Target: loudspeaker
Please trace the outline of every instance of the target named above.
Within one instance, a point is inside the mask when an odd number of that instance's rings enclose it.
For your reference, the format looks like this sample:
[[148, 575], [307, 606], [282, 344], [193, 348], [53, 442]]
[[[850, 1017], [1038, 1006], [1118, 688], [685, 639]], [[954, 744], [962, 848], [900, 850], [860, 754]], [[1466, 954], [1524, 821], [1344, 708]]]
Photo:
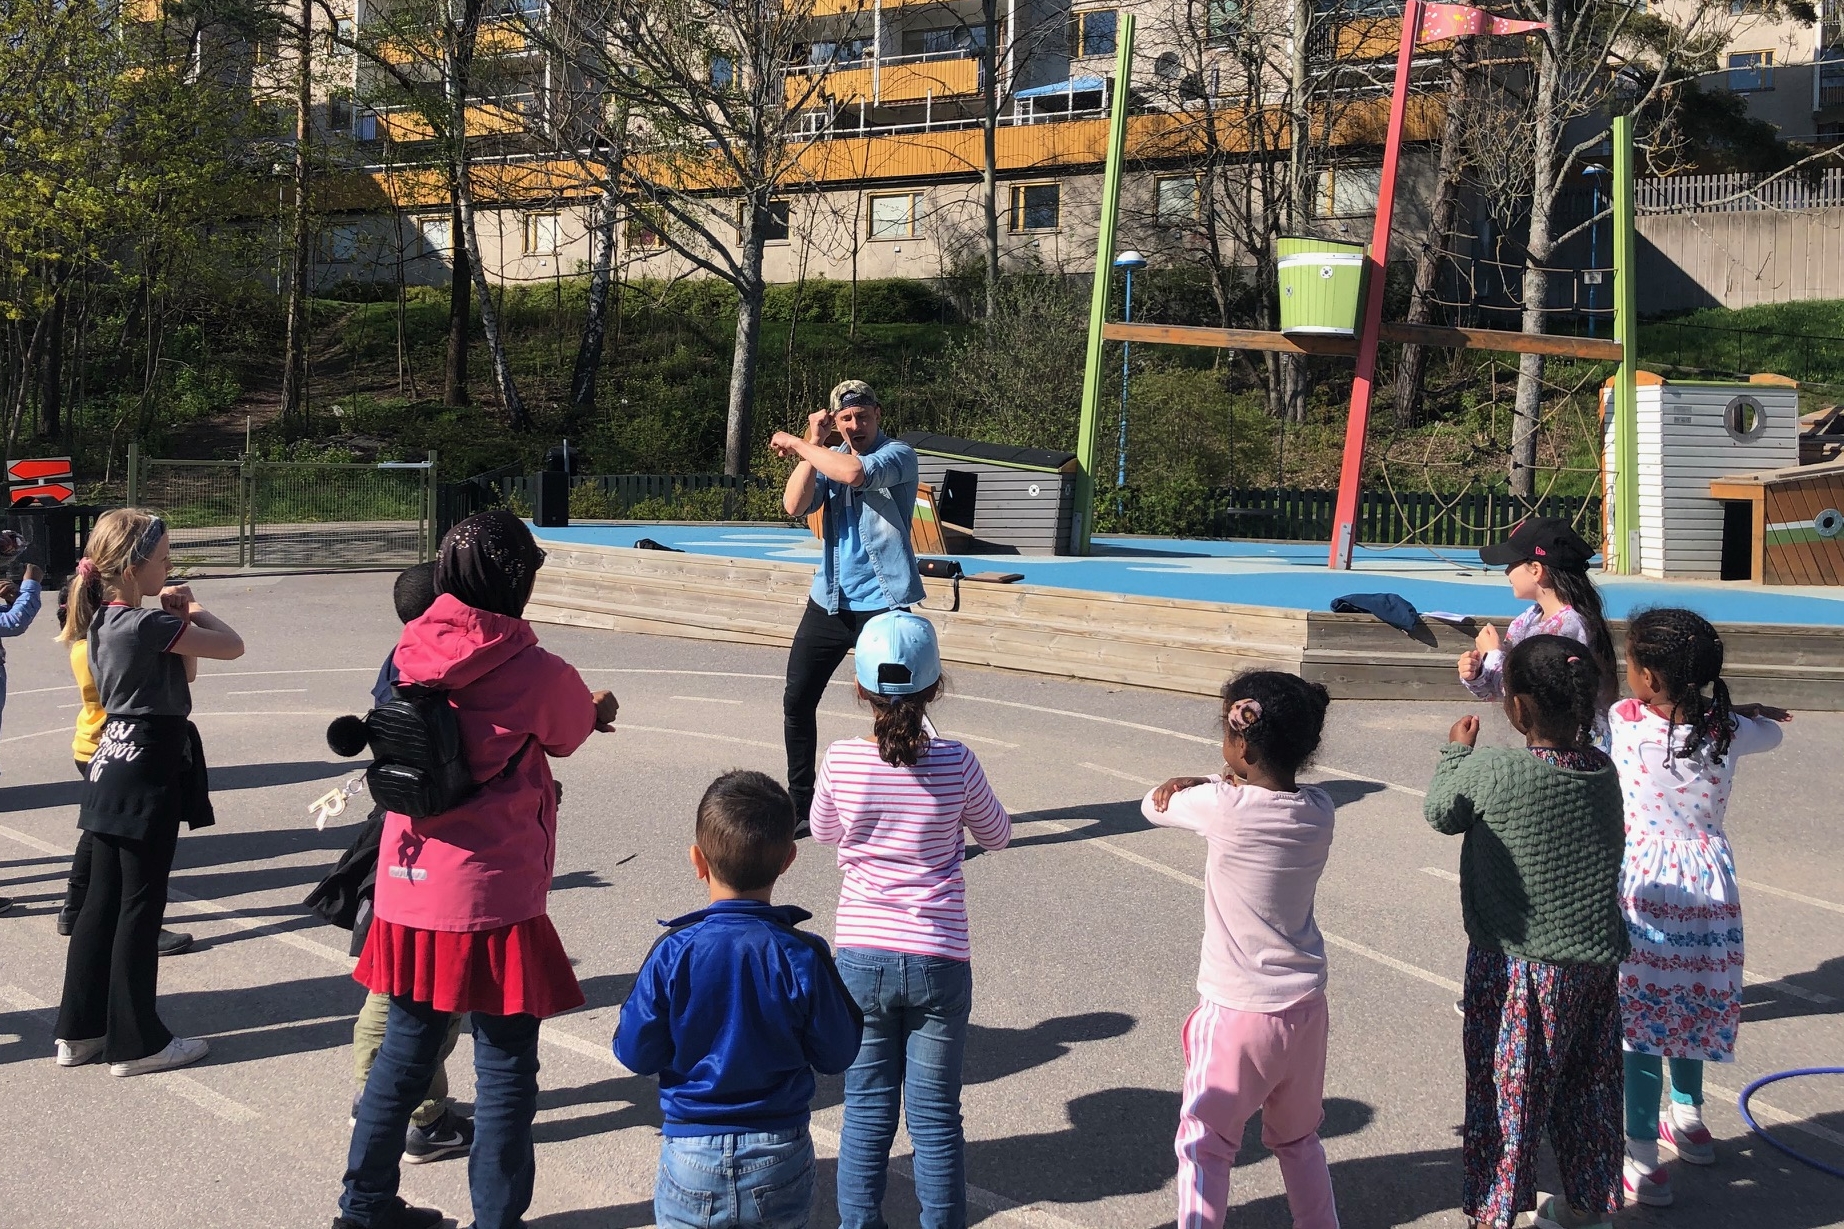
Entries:
[[569, 476], [565, 473], [546, 470], [533, 474], [535, 485], [535, 524], [541, 528], [567, 527], [569, 523]]

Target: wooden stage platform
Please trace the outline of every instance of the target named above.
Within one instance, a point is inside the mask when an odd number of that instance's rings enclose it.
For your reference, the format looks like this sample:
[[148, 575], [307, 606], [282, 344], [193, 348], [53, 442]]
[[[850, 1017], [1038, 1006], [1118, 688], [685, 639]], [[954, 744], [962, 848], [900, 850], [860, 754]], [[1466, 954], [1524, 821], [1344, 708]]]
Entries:
[[[1325, 684], [1337, 699], [1467, 700], [1455, 677], [1455, 660], [1472, 642], [1468, 631], [1429, 620], [1411, 636], [1367, 616], [1053, 588], [1040, 585], [961, 582], [959, 610], [954, 612], [951, 582], [928, 580], [924, 612], [940, 630], [943, 660], [1067, 678], [1142, 686], [1194, 694], [1214, 694], [1227, 677], [1251, 666], [1284, 669]], [[693, 638], [775, 645], [789, 644], [812, 581], [812, 566], [780, 561], [547, 541], [548, 562], [541, 572], [526, 616], [537, 621]], [[1727, 679], [1737, 699], [1811, 710], [1844, 710], [1844, 627], [1723, 624]]]

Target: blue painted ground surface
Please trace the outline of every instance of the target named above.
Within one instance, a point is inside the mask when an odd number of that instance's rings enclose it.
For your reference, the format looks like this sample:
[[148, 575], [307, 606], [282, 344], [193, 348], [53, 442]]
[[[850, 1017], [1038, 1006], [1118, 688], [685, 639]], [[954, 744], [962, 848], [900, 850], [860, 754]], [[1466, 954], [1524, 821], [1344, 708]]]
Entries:
[[[1325, 568], [1327, 548], [1322, 544], [1097, 537], [1091, 558], [997, 555], [957, 556], [967, 571], [1022, 572], [1027, 583], [1062, 588], [1310, 610], [1327, 610], [1333, 598], [1346, 593], [1385, 591], [1401, 594], [1421, 611], [1509, 617], [1523, 609], [1497, 571], [1483, 568], [1475, 551], [1441, 548], [1359, 549], [1352, 573], [1332, 573]], [[1844, 626], [1844, 590], [1608, 578], [1599, 582], [1610, 616], [1619, 618], [1651, 605], [1690, 606], [1715, 622]], [[779, 560], [818, 566], [818, 544], [808, 531], [796, 528], [673, 524], [583, 525], [534, 531], [546, 541], [627, 546], [644, 537], [693, 553]]]

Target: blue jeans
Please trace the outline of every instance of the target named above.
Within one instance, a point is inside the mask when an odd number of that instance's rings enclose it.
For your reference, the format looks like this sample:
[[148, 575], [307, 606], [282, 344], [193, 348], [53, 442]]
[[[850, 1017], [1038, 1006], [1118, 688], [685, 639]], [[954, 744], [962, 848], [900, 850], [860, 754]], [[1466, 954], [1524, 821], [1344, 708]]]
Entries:
[[[530, 1015], [472, 1014], [476, 1076], [475, 1137], [469, 1157], [469, 1182], [476, 1229], [519, 1229], [532, 1197], [535, 1173], [532, 1127], [537, 1101], [539, 1019]], [[389, 1217], [399, 1203], [400, 1160], [411, 1115], [424, 1098], [438, 1066], [452, 1016], [402, 996], [392, 997], [383, 1040], [359, 1104], [340, 1204], [341, 1216], [365, 1227]]]
[[815, 1181], [815, 1156], [807, 1128], [781, 1132], [664, 1138], [656, 1181], [654, 1205], [657, 1229], [716, 1229], [723, 1226], [745, 1229], [805, 1229], [809, 1222]]
[[838, 1169], [838, 1206], [843, 1229], [886, 1229], [882, 1209], [889, 1155], [902, 1106], [914, 1151], [914, 1183], [921, 1210], [921, 1229], [964, 1229], [967, 1223], [964, 1142], [960, 1100], [963, 1060], [973, 984], [968, 962], [865, 948], [840, 948], [835, 959], [846, 986], [864, 1014], [863, 1041], [857, 1058], [846, 1074], [844, 1117]]

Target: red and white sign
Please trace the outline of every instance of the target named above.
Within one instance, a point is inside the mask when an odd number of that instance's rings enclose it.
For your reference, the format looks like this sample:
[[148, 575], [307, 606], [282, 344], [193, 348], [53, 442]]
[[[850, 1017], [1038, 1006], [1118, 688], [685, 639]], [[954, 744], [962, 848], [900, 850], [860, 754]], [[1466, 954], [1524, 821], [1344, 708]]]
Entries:
[[1425, 5], [1416, 41], [1420, 44], [1452, 38], [1488, 34], [1512, 34], [1544, 30], [1544, 22], [1499, 18], [1475, 7], [1453, 4], [1431, 3]]
[[8, 502], [14, 506], [23, 501], [39, 501], [48, 498], [58, 503], [70, 503], [75, 497], [74, 478], [71, 457], [14, 460], [9, 464], [7, 473], [9, 485]]

